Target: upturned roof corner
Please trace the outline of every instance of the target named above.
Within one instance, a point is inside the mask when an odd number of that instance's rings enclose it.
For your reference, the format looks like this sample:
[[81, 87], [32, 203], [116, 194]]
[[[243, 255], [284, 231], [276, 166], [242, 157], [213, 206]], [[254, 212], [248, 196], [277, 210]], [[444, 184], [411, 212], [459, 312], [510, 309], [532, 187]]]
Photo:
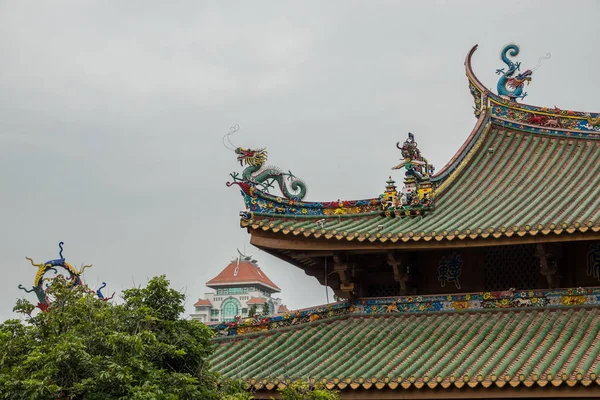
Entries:
[[[267, 149], [248, 149], [234, 146], [230, 138], [240, 127], [234, 127], [223, 139], [225, 145], [236, 154], [238, 162], [245, 167], [241, 173], [233, 172], [228, 186], [237, 185], [241, 190], [246, 208], [240, 212], [241, 224], [257, 237], [253, 242], [263, 248], [275, 240], [293, 240], [299, 244], [326, 240], [338, 248], [377, 242], [392, 247], [421, 246], [432, 246], [447, 241], [469, 242], [475, 240], [535, 241], [538, 235], [545, 240], [556, 235], [568, 236], [575, 240], [600, 236], [600, 191], [597, 175], [585, 172], [600, 170], [600, 114], [533, 106], [516, 102], [525, 98], [524, 85], [531, 81], [532, 75], [545, 57], [541, 57], [536, 67], [520, 73], [520, 63], [509, 59], [519, 54], [518, 45], [508, 45], [502, 50], [501, 58], [508, 68], [496, 71], [500, 76], [495, 94], [481, 83], [473, 72], [472, 58], [478, 46], [473, 47], [466, 57], [465, 66], [477, 122], [465, 142], [448, 163], [435, 174], [431, 165], [421, 154], [412, 132], [402, 145], [396, 144], [402, 155], [401, 162], [392, 169], [405, 169], [404, 187], [398, 191], [391, 175], [383, 191], [368, 199], [319, 202], [306, 202], [307, 184], [289, 171], [266, 165]], [[271, 189], [278, 189], [282, 195], [270, 194]]]

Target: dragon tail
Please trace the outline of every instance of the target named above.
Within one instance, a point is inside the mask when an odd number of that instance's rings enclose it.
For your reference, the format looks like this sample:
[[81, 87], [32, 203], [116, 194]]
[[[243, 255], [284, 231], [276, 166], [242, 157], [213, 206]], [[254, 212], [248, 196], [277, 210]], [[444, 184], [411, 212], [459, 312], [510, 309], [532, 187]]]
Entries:
[[504, 47], [501, 52], [501, 59], [510, 69], [513, 64], [513, 62], [508, 58], [508, 54], [512, 57], [514, 57], [518, 55], [520, 50], [519, 51], [519, 47], [515, 44], [509, 44]]
[[[301, 200], [305, 197], [307, 192], [307, 188], [306, 183], [302, 180], [291, 175], [286, 174], [282, 174], [277, 177], [277, 181], [280, 187], [281, 192], [288, 198]], [[286, 182], [286, 177], [289, 182]]]

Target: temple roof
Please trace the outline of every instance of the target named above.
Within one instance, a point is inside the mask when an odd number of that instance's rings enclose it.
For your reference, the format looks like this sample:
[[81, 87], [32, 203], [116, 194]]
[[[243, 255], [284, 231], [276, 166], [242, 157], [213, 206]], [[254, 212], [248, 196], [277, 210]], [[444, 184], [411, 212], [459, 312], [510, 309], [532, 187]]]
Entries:
[[247, 285], [256, 284], [268, 289], [273, 292], [280, 292], [280, 288], [272, 282], [260, 268], [255, 263], [238, 259], [233, 261], [214, 278], [210, 280], [206, 283], [206, 286], [213, 288], [228, 286]]
[[380, 212], [366, 213], [360, 216], [350, 214], [327, 218], [317, 225], [314, 218], [304, 218], [281, 215], [257, 216], [241, 224], [254, 230], [277, 233], [278, 235], [358, 241], [404, 242], [411, 241], [443, 241], [519, 235], [529, 236], [592, 231], [600, 232], [600, 175], [591, 171], [600, 171], [600, 141], [593, 142], [578, 138], [567, 139], [527, 133], [488, 126], [478, 143], [458, 170], [441, 185], [436, 194], [436, 210], [421, 218], [383, 218]]
[[600, 385], [600, 310], [596, 307], [589, 308], [510, 310], [506, 311], [490, 310], [429, 314], [390, 314], [353, 316], [346, 315], [297, 326], [217, 341], [216, 351], [211, 361], [213, 368], [225, 378], [243, 379], [256, 388], [271, 390], [291, 380], [308, 379], [323, 382], [329, 388], [348, 389], [391, 388], [436, 389], [487, 387], [545, 386], [550, 382], [553, 386]]
[[[306, 194], [306, 185], [300, 180], [298, 197], [292, 197], [283, 182], [297, 182], [296, 176], [275, 171], [281, 175], [278, 181], [286, 198], [270, 195], [248, 171], [243, 180], [233, 173], [234, 183], [241, 187], [247, 211], [242, 212], [241, 226], [250, 229], [252, 243], [264, 249], [318, 250], [321, 242], [329, 250], [369, 247], [370, 241], [389, 248], [446, 246], [445, 242], [452, 241], [452, 246], [486, 245], [533, 241], [594, 239], [600, 237], [600, 175], [596, 173], [600, 168], [600, 114], [531, 106], [519, 103], [513, 98], [493, 94], [479, 82], [472, 70], [471, 61], [476, 45], [469, 54], [465, 63], [470, 90], [475, 101], [476, 126], [452, 159], [437, 174], [428, 176], [430, 165], [421, 155], [411, 134], [403, 147], [398, 146], [406, 160], [394, 169], [408, 165], [406, 176], [418, 182], [414, 194], [430, 193], [429, 203], [409, 203], [414, 200], [411, 196], [400, 203], [394, 196], [394, 182], [390, 178], [384, 192], [384, 179], [382, 179], [382, 195], [370, 199], [326, 202], [307, 202], [300, 198]], [[266, 160], [266, 151], [257, 159], [256, 151], [238, 148], [239, 160], [245, 160], [254, 170]], [[423, 189], [418, 186], [421, 177], [427, 186]], [[530, 79], [532, 72], [527, 70], [523, 79]]]

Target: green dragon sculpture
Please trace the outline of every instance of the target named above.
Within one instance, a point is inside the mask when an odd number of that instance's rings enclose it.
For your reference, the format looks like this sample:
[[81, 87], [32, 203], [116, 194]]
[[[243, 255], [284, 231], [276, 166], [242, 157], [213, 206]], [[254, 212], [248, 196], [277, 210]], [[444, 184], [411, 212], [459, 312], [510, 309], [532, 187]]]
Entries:
[[260, 187], [265, 192], [274, 187], [276, 183], [284, 197], [295, 200], [301, 200], [306, 196], [307, 190], [306, 182], [296, 177], [289, 171], [286, 173], [279, 168], [274, 166], [266, 166], [265, 163], [267, 159], [267, 150], [263, 148], [254, 150], [238, 147], [234, 151], [238, 155], [237, 159], [241, 166], [247, 165], [240, 177], [238, 173], [232, 173], [231, 176], [235, 182], [248, 182]]

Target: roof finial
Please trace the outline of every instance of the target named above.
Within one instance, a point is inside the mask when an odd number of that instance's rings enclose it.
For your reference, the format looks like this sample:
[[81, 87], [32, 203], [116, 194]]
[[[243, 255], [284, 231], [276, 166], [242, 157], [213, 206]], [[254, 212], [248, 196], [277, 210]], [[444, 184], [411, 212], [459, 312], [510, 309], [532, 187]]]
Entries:
[[525, 83], [529, 84], [533, 71], [537, 70], [541, 64], [542, 60], [551, 58], [551, 54], [547, 52], [546, 56], [540, 57], [536, 66], [532, 69], [525, 70], [521, 74], [516, 71], [520, 71], [521, 63], [519, 62], [514, 62], [508, 58], [508, 55], [514, 57], [518, 55], [520, 50], [519, 46], [515, 44], [509, 44], [505, 46], [501, 52], [501, 60], [507, 65], [507, 69], [505, 72], [505, 68], [496, 69], [496, 74], [501, 75], [501, 76], [497, 84], [497, 90], [499, 95], [511, 101], [516, 101], [518, 99], [523, 99], [527, 96], [527, 92], [524, 92], [523, 88]]
[[239, 255], [238, 258], [238, 263], [239, 265], [239, 261], [244, 261], [252, 263], [256, 263], [256, 260], [253, 259], [251, 255], [247, 255], [242, 253], [238, 248], [237, 250]]

